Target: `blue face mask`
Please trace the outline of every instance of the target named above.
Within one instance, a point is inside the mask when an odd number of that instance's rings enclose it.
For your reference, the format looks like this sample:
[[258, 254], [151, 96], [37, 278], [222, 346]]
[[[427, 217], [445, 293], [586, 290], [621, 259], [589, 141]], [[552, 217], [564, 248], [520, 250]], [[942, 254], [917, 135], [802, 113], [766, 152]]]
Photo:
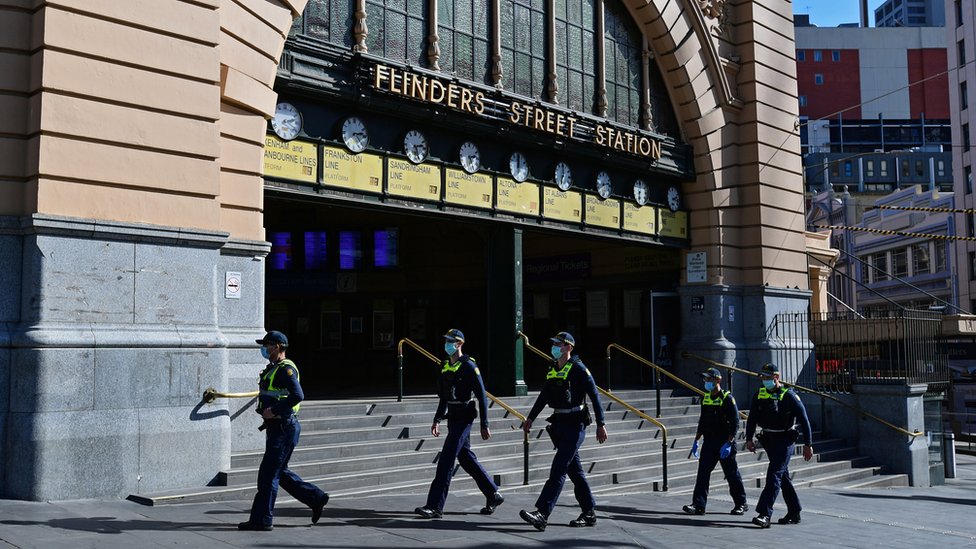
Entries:
[[710, 381], [706, 381], [705, 383], [704, 381], [704, 387], [706, 391], [710, 392], [714, 389], [715, 385], [715, 383]]
[[444, 349], [447, 355], [452, 356], [457, 350], [455, 343], [451, 342], [446, 342], [444, 345]]
[[561, 346], [553, 345], [551, 348], [551, 354], [553, 358], [558, 360], [562, 355], [562, 348]]
[[267, 360], [270, 360], [270, 354], [269, 350], [265, 347], [262, 346], [260, 350], [262, 357]]
[[764, 386], [767, 390], [771, 390], [775, 388], [775, 380], [769, 379], [763, 379], [762, 382]]

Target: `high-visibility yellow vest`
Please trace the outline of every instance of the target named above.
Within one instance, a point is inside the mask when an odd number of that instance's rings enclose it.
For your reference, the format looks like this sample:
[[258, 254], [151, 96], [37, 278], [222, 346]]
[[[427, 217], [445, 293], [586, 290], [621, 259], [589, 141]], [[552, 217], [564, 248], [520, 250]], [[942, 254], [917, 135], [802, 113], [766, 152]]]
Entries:
[[554, 367], [550, 369], [547, 374], [547, 381], [553, 379], [566, 380], [571, 369], [574, 363], [568, 361], [558, 372]]
[[724, 402], [724, 399], [728, 397], [731, 391], [726, 391], [721, 393], [718, 397], [712, 399], [711, 393], [706, 393], [702, 401], [702, 406], [722, 406]]
[[787, 389], [781, 387], [779, 394], [773, 394], [768, 392], [764, 386], [759, 389], [758, 399], [763, 400], [768, 399], [781, 401], [784, 398], [788, 391]]
[[[279, 389], [274, 386], [274, 378], [279, 369], [283, 366], [294, 368], [296, 379], [299, 379], [299, 371], [296, 365], [291, 360], [285, 359], [274, 366], [269, 372], [264, 375], [261, 379], [268, 382], [268, 388], [259, 391], [259, 397], [269, 397], [281, 400], [291, 395], [287, 389]], [[300, 407], [300, 402], [292, 407], [293, 413], [297, 414]]]

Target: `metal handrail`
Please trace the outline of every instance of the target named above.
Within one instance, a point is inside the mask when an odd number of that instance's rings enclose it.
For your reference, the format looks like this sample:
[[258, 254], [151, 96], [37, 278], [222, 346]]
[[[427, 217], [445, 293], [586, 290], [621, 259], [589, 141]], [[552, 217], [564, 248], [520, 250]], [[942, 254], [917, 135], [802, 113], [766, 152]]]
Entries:
[[[611, 358], [610, 353], [611, 349], [615, 349], [647, 366], [652, 368], [657, 376], [663, 374], [702, 397], [706, 396], [704, 391], [686, 382], [673, 374], [663, 367], [652, 362], [621, 346], [611, 342], [607, 347], [607, 352], [608, 370]], [[656, 384], [656, 417], [661, 418], [661, 392], [660, 381], [659, 376]], [[739, 416], [745, 420], [748, 416], [744, 412], [739, 411]]]
[[[662, 443], [662, 491], [668, 491], [668, 461], [667, 457], [668, 443], [668, 435], [666, 426], [661, 422], [644, 413], [597, 385], [597, 388], [601, 393], [643, 419], [648, 421], [654, 424], [660, 428], [663, 436]], [[523, 339], [526, 347], [552, 364], [553, 358], [530, 344], [529, 337], [519, 330], [517, 336]]]
[[[430, 353], [419, 345], [407, 338], [403, 338], [398, 343], [398, 357], [399, 385], [398, 402], [402, 401], [403, 391], [403, 344], [407, 344], [422, 354], [427, 358], [436, 364], [441, 364], [436, 356]], [[529, 444], [528, 433], [523, 432], [523, 485], [527, 485], [529, 477]], [[486, 397], [509, 413], [515, 416], [523, 423], [526, 421], [526, 417], [504, 402], [486, 390], [485, 393]]]
[[203, 392], [202, 399], [203, 402], [209, 404], [213, 402], [218, 398], [249, 398], [258, 396], [259, 392], [257, 391], [238, 393], [228, 393], [218, 392], [214, 387], [209, 387]]
[[[914, 438], [924, 435], [926, 433], [916, 430], [913, 432], [893, 424], [858, 407], [843, 401], [831, 395], [781, 380], [780, 383], [788, 387], [816, 395], [824, 399], [828, 399], [852, 410], [860, 415], [874, 420], [892, 429], [901, 434]], [[687, 351], [683, 351], [682, 358], [691, 358], [719, 367], [732, 371], [747, 374], [756, 377], [760, 375], [759, 373], [741, 369], [733, 366], [726, 365]]]

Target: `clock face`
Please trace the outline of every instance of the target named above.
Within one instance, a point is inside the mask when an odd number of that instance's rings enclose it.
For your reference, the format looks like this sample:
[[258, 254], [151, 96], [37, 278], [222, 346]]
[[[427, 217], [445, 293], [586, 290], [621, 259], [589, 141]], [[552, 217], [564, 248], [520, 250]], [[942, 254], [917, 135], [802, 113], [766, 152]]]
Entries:
[[416, 130], [411, 130], [406, 135], [404, 139], [404, 151], [410, 161], [414, 163], [421, 163], [427, 158], [429, 151], [427, 141], [424, 135]]
[[638, 179], [633, 186], [633, 195], [636, 202], [641, 206], [645, 205], [648, 201], [648, 187], [646, 183], [642, 180]]
[[667, 200], [669, 208], [673, 211], [677, 211], [681, 206], [681, 202], [679, 190], [675, 187], [668, 187], [667, 194]]
[[612, 192], [612, 184], [609, 176], [606, 172], [602, 171], [597, 176], [596, 188], [600, 197], [604, 199], [609, 198]]
[[354, 153], [362, 152], [368, 146], [369, 138], [365, 124], [358, 117], [349, 117], [342, 123], [342, 139], [347, 148]]
[[272, 128], [276, 135], [284, 140], [290, 140], [295, 138], [300, 132], [302, 128], [302, 118], [301, 114], [296, 107], [288, 103], [283, 102], [277, 105], [275, 114], [271, 121]]
[[525, 181], [527, 179], [529, 172], [526, 158], [520, 152], [514, 152], [510, 157], [509, 166], [511, 175], [516, 181], [521, 182]]
[[568, 165], [560, 161], [556, 166], [554, 176], [557, 187], [563, 191], [569, 190], [572, 185], [572, 176], [571, 171]]
[[459, 149], [459, 154], [460, 162], [465, 171], [469, 173], [476, 173], [480, 168], [480, 153], [478, 148], [473, 142], [464, 142]]

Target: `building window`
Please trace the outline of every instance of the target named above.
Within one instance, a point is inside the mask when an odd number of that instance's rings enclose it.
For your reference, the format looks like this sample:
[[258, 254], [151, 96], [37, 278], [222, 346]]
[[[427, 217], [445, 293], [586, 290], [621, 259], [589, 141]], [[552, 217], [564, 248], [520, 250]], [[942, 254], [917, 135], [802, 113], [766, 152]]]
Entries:
[[947, 261], [946, 246], [944, 242], [937, 242], [935, 244], [935, 272], [944, 272], [947, 268]]
[[428, 18], [428, 2], [421, 0], [398, 1], [394, 0], [366, 0], [366, 16], [369, 23], [369, 32], [366, 39], [366, 44], [370, 54], [395, 60], [404, 60], [420, 66], [426, 66], [426, 22]]
[[353, 0], [321, 0], [309, 3], [302, 17], [295, 20], [290, 35], [301, 34], [348, 48], [353, 46], [352, 26], [348, 23], [355, 9]]
[[964, 171], [964, 176], [965, 194], [971, 194], [973, 190], [972, 185], [972, 168], [969, 166], [965, 166]]
[[488, 37], [490, 16], [488, 3], [480, 0], [455, 0], [451, 2], [438, 2], [438, 43], [440, 54], [438, 63], [443, 72], [452, 73], [459, 77], [482, 83], [488, 83], [489, 63], [491, 52]]
[[875, 176], [874, 175], [874, 160], [866, 160], [865, 163], [865, 168], [866, 176], [871, 177]]
[[832, 61], [835, 62], [839, 62], [841, 57], [841, 54], [839, 50], [833, 50], [832, 53]]
[[844, 175], [849, 178], [852, 177], [852, 162], [849, 160], [844, 162]]
[[871, 264], [872, 258], [869, 254], [861, 257], [860, 268], [860, 282], [867, 285], [870, 281], [870, 273], [871, 269], [869, 265]]
[[968, 85], [966, 81], [962, 81], [960, 84], [960, 109], [968, 109]]
[[924, 164], [922, 160], [916, 160], [915, 163], [915, 168], [916, 176], [918, 177], [922, 177], [925, 175], [924, 170]]
[[888, 175], [888, 161], [886, 160], [880, 160], [880, 176], [883, 177], [887, 177]]
[[906, 277], [908, 274], [908, 253], [907, 248], [900, 248], [892, 251], [892, 272], [895, 277]]
[[802, 107], [806, 107], [808, 103], [807, 102], [807, 96], [803, 95], [800, 95], [798, 99], [799, 99], [799, 106]]
[[960, 0], [956, 0], [954, 4], [955, 4], [955, 8], [956, 24], [957, 27], [962, 26], [963, 22], [962, 1]]
[[970, 269], [969, 274], [970, 280], [976, 280], [976, 252], [968, 252], [969, 264]]
[[920, 244], [914, 244], [912, 247], [913, 275], [917, 276], [929, 273], [930, 264], [929, 263], [929, 247], [928, 243], [924, 243]]
[[910, 170], [909, 161], [907, 160], [902, 160], [901, 163], [901, 174], [903, 178], [908, 178], [910, 175]]
[[839, 162], [835, 161], [830, 163], [831, 169], [831, 176], [834, 177], [838, 177], [839, 175]]
[[873, 275], [872, 277], [874, 282], [879, 282], [888, 280], [889, 278], [887, 270], [887, 254], [883, 252], [872, 256], [873, 262]]
[[607, 118], [633, 126], [639, 126], [639, 110], [630, 107], [641, 104], [642, 68], [641, 34], [626, 10], [618, 11], [617, 4], [607, 2], [604, 6], [605, 28], [605, 58], [606, 68]]
[[796, 53], [796, 57], [798, 62], [804, 62], [805, 60], [805, 51], [803, 50], [797, 50]]
[[814, 62], [821, 62], [822, 60], [822, 51], [820, 50], [814, 50]]
[[815, 84], [818, 85], [823, 85], [824, 83], [824, 78], [822, 74], [815, 74]]
[[967, 153], [970, 149], [970, 139], [969, 124], [967, 123], [962, 125], [963, 150], [963, 151]]
[[[545, 71], [545, 12], [541, 3], [518, 0], [503, 0], [500, 7], [501, 27], [501, 50], [503, 69], [502, 83], [505, 89], [533, 98], [543, 98]], [[568, 45], [560, 40], [559, 31], [560, 27], [557, 22], [556, 44], [557, 66], [558, 72], [559, 56], [569, 55], [571, 60], [578, 59], [579, 63], [572, 62], [574, 68], [591, 66], [595, 51], [593, 31], [574, 35]], [[581, 14], [577, 4], [572, 12], [590, 22], [594, 19], [592, 7]], [[592, 113], [592, 103], [588, 101], [585, 105], [579, 106], [566, 102], [571, 109]], [[563, 89], [572, 97], [572, 86]], [[596, 86], [586, 91], [592, 97]]]
[[966, 58], [965, 41], [961, 40], [957, 43], [958, 57], [958, 66], [962, 66], [966, 64]]
[[940, 177], [945, 177], [946, 173], [945, 166], [945, 161], [943, 160], [939, 160], [936, 162], [937, 172], [937, 176]]

